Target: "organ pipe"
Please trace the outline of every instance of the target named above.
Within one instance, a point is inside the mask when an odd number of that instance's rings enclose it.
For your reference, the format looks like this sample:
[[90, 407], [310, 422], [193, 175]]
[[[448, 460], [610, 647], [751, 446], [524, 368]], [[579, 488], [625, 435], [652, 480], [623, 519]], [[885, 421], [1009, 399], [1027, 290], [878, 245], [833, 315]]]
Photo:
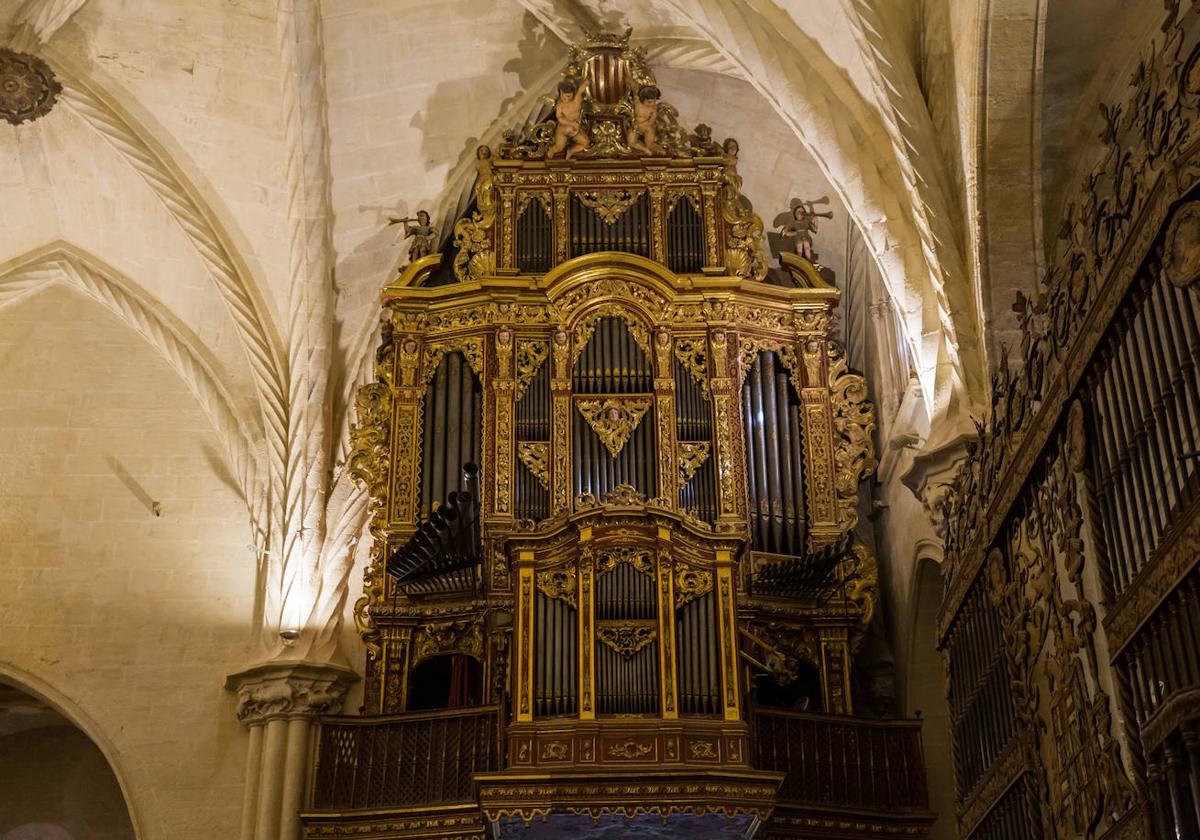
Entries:
[[436, 505], [460, 485], [460, 475], [465, 463], [481, 463], [482, 390], [474, 373], [460, 353], [448, 353], [441, 361], [426, 389], [424, 408], [425, 415], [421, 472], [421, 518], [428, 518]]
[[787, 371], [773, 352], [761, 352], [756, 358], [742, 388], [742, 408], [747, 454], [747, 477], [752, 548], [759, 551], [796, 556], [804, 554], [806, 536], [801, 422], [799, 400], [789, 380]]

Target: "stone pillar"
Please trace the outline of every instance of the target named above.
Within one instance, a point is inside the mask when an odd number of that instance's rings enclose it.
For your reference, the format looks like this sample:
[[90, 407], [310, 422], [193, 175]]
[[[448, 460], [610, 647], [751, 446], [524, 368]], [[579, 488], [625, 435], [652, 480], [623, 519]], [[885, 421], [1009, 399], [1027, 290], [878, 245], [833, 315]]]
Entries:
[[348, 668], [331, 664], [281, 660], [259, 664], [229, 676], [225, 688], [237, 694], [237, 717], [250, 731], [240, 840], [299, 840], [302, 834], [298, 811], [305, 807], [316, 716], [339, 712], [348, 686], [359, 677]]

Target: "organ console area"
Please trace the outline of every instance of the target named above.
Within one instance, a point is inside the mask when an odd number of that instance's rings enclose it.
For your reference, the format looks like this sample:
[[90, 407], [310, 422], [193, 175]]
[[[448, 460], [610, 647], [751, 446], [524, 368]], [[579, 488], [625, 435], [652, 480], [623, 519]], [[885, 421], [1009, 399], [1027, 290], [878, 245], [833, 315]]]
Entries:
[[323, 720], [305, 832], [309, 837], [866, 837], [884, 831], [922, 837], [929, 824], [917, 723], [854, 718], [850, 670], [875, 608], [875, 558], [854, 536], [860, 483], [873, 469], [873, 414], [864, 378], [848, 369], [832, 316], [839, 294], [820, 267], [792, 254], [770, 269], [762, 252], [762, 223], [741, 191], [736, 142], [715, 146], [704, 131], [685, 132], [670, 105], [658, 101], [655, 141], [663, 154], [638, 154], [630, 144], [634, 97], [654, 86], [653, 74], [626, 36], [592, 36], [573, 50], [564, 77], [589, 91], [582, 126], [591, 142], [569, 157], [552, 157], [557, 112], [481, 154], [471, 199], [442, 252], [414, 260], [381, 292], [386, 321], [375, 380], [359, 391], [350, 468], [371, 494], [373, 547], [355, 617], [366, 649], [363, 714]]

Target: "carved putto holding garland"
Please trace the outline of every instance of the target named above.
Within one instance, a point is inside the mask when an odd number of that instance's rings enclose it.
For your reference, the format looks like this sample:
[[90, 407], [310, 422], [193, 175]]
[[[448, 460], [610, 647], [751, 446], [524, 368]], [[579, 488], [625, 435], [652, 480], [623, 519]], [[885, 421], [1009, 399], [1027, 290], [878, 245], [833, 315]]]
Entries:
[[[874, 467], [872, 408], [864, 379], [850, 370], [832, 332], [839, 293], [809, 260], [788, 254], [782, 276], [764, 284], [763, 223], [741, 191], [736, 139], [718, 145], [707, 125], [685, 133], [629, 33], [591, 36], [575, 48], [541, 119], [497, 148], [478, 147], [473, 201], [454, 223], [448, 252], [416, 256], [382, 293], [386, 321], [375, 382], [360, 391], [350, 466], [371, 494], [373, 550], [356, 616], [368, 650], [363, 707], [384, 726], [409, 725], [428, 708], [439, 738], [472, 719], [471, 745], [454, 752], [478, 802], [479, 836], [518, 836], [533, 812], [567, 827], [571, 812], [690, 815], [702, 837], [735, 825], [746, 837], [773, 812], [780, 774], [753, 766], [751, 709], [758, 696], [792, 692], [808, 662], [805, 709], [852, 713], [851, 669], [876, 605], [875, 558], [854, 536], [858, 486]], [[802, 647], [755, 657], [750, 625], [767, 625]], [[347, 740], [322, 747], [322, 768], [349, 773]], [[587, 802], [572, 804], [580, 782], [546, 776], [549, 768], [587, 776]], [[882, 808], [856, 817], [883, 829]], [[430, 809], [428, 831], [444, 826]]]

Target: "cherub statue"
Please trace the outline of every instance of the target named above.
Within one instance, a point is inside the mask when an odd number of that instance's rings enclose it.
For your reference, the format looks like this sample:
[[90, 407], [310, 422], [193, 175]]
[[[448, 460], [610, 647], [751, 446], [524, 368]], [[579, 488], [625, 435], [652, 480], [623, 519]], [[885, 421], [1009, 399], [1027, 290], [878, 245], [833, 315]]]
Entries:
[[695, 154], [705, 156], [720, 156], [723, 152], [722, 147], [713, 140], [711, 127], [706, 124], [702, 123], [697, 125], [689, 140], [690, 146]]
[[816, 213], [814, 205], [829, 203], [828, 196], [812, 201], [797, 200], [793, 202], [790, 221], [780, 226], [779, 233], [783, 238], [795, 238], [794, 250], [796, 254], [810, 261], [814, 260], [812, 235], [817, 231], [817, 217], [832, 218], [832, 212]]
[[492, 168], [493, 164], [491, 147], [485, 144], [480, 144], [476, 150], [476, 162], [477, 178], [475, 186], [475, 195], [479, 211], [485, 215], [490, 212], [494, 204]]
[[661, 92], [655, 85], [643, 85], [638, 91], [633, 107], [632, 124], [627, 133], [626, 142], [633, 149], [645, 155], [662, 155], [666, 152], [657, 140], [657, 129], [658, 109]]
[[736, 138], [730, 137], [723, 142], [722, 149], [727, 165], [731, 165], [736, 166], [738, 160], [739, 148], [739, 144]]
[[437, 246], [437, 239], [436, 230], [430, 223], [430, 215], [423, 209], [418, 211], [415, 219], [410, 217], [389, 217], [388, 225], [404, 224], [404, 238], [413, 238], [408, 253], [410, 263], [434, 253]]
[[547, 154], [551, 158], [565, 152], [565, 156], [568, 160], [575, 154], [588, 148], [591, 141], [582, 125], [584, 98], [590, 96], [590, 82], [586, 81], [580, 86], [572, 79], [565, 79], [558, 84], [555, 106], [555, 115], [556, 123], [553, 142]]

